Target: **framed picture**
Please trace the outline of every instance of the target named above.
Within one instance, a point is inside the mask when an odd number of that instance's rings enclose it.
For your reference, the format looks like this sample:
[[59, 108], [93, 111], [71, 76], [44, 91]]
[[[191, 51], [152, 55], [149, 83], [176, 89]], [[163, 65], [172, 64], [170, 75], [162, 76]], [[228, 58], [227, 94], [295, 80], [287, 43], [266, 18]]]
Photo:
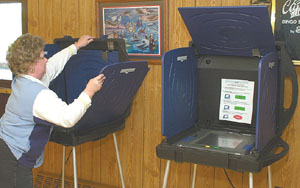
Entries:
[[270, 0], [251, 0], [251, 4], [258, 4], [269, 3], [272, 1]]
[[288, 53], [293, 61], [294, 65], [300, 65], [300, 9], [300, 4], [299, 0], [272, 0], [272, 11], [271, 16], [274, 32], [275, 40], [278, 41], [284, 41]]
[[157, 58], [161, 58], [163, 50], [163, 7], [163, 1], [146, 1], [144, 2], [137, 2], [115, 3], [103, 3], [99, 2], [98, 6], [99, 10], [99, 31], [100, 36], [106, 35], [109, 38], [122, 38], [125, 40], [126, 48], [129, 57], [134, 58], [149, 58], [153, 59]]

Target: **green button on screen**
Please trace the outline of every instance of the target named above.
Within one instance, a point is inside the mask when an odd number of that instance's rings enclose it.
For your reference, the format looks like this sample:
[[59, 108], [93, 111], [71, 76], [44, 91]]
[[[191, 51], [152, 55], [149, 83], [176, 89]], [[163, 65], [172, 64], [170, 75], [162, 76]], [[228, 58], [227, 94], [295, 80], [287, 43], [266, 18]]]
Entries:
[[237, 110], [241, 111], [245, 111], [245, 107], [235, 106], [234, 109]]
[[235, 98], [238, 99], [245, 100], [246, 98], [246, 96], [239, 95], [235, 95]]

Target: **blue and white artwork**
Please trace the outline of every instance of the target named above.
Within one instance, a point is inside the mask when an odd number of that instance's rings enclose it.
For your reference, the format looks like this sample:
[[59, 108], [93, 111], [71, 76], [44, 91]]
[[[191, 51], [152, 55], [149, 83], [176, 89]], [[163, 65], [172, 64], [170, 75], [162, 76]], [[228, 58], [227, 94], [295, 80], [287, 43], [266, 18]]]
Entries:
[[103, 29], [103, 34], [108, 36], [108, 38], [122, 38], [125, 40], [127, 53], [132, 56], [161, 56], [161, 25], [160, 20], [161, 14], [160, 9], [160, 5], [155, 5], [153, 6], [129, 6], [107, 7], [102, 7]]

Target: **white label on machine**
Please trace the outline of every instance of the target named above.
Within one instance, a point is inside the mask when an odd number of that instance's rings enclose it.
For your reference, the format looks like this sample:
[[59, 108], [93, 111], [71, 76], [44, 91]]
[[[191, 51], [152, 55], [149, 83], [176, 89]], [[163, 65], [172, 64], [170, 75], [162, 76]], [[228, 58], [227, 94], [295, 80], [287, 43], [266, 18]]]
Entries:
[[222, 79], [221, 82], [221, 92], [220, 101], [219, 120], [233, 121], [234, 122], [251, 124], [253, 109], [254, 82], [254, 81], [243, 80], [231, 79]]
[[127, 74], [131, 72], [133, 72], [137, 69], [135, 68], [127, 68], [125, 69], [121, 69], [120, 73], [124, 73]]

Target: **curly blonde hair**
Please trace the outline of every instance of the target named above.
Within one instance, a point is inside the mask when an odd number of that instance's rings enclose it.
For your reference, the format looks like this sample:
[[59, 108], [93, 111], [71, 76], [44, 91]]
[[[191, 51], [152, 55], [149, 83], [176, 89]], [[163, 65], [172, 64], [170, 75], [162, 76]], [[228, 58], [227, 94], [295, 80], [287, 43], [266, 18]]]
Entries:
[[44, 41], [40, 36], [36, 36], [28, 33], [23, 35], [17, 38], [17, 39], [14, 43], [9, 46], [7, 53], [6, 58], [8, 62], [8, 65], [13, 74], [17, 76], [21, 74], [27, 74], [29, 71], [30, 65], [34, 64], [36, 60], [40, 58], [40, 54], [42, 51], [44, 47]]

